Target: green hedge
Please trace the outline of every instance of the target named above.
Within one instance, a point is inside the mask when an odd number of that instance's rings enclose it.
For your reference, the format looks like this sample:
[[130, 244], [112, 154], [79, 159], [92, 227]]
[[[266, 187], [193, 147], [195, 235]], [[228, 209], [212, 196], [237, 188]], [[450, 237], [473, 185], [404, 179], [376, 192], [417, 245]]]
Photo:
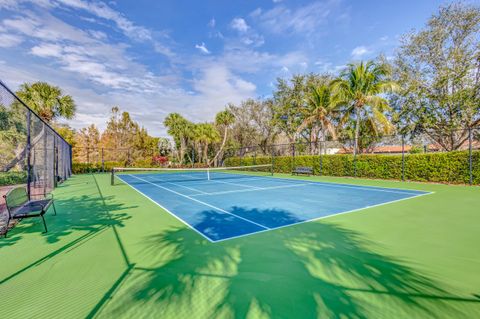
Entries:
[[27, 173], [25, 172], [19, 172], [13, 171], [11, 172], [0, 172], [0, 186], [12, 185], [25, 184], [27, 183]]
[[[468, 151], [456, 151], [445, 153], [405, 154], [405, 180], [415, 181], [453, 183], [469, 183], [469, 168]], [[320, 175], [320, 161], [322, 161], [322, 168], [321, 175], [332, 176], [355, 176], [355, 168], [353, 155], [326, 155], [320, 156], [316, 155], [297, 156], [293, 160], [291, 156], [274, 157], [274, 171], [278, 173], [290, 173], [293, 166], [312, 166], [316, 175]], [[393, 179], [400, 180], [402, 176], [402, 155], [385, 155], [373, 154], [357, 156], [357, 177], [381, 179]], [[228, 158], [225, 165], [229, 166], [263, 164], [268, 164], [272, 162], [270, 157], [248, 157], [242, 158]], [[473, 184], [480, 184], [480, 151], [474, 151], [472, 155], [473, 169]]]
[[[74, 162], [72, 165], [72, 173], [75, 174], [94, 173], [102, 171], [102, 166], [101, 162], [95, 163], [78, 163]], [[112, 168], [117, 167], [126, 167], [125, 162], [119, 162], [109, 161], [104, 163], [104, 168], [105, 172], [110, 172]], [[155, 165], [152, 165], [151, 160], [141, 160], [127, 166], [132, 167], [159, 167]]]
[[[74, 162], [73, 164], [72, 162], [72, 173], [75, 174], [81, 174], [88, 173], [101, 172], [102, 170], [102, 164], [100, 163], [78, 163]], [[124, 167], [124, 163], [122, 162], [105, 162], [104, 165], [104, 169], [107, 173], [109, 170], [110, 172], [113, 167]]]

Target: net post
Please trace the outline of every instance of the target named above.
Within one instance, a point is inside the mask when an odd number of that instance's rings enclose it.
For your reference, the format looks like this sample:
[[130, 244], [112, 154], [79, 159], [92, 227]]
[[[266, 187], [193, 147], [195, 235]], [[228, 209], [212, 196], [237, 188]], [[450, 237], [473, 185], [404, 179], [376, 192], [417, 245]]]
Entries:
[[112, 168], [111, 171], [111, 186], [115, 185], [114, 184], [114, 168]]
[[472, 156], [472, 129], [473, 128], [469, 127], [468, 132], [469, 150], [469, 184], [472, 185], [473, 183], [473, 172], [472, 167], [473, 169]]

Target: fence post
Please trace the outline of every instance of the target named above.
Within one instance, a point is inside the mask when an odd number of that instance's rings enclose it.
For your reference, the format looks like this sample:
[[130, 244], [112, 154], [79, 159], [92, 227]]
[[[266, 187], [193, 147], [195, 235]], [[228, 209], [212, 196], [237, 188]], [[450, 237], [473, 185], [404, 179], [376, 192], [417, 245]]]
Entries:
[[293, 172], [295, 164], [295, 142], [293, 142], [292, 145], [292, 153], [291, 168], [291, 172]]
[[402, 177], [402, 181], [406, 180], [405, 179], [405, 158], [404, 145], [405, 147], [404, 135], [402, 135], [402, 141], [401, 139], [402, 147], [402, 169], [401, 167], [402, 173], [401, 171]]
[[27, 110], [27, 119], [26, 117], [27, 123], [27, 142], [26, 147], [27, 167], [27, 194], [30, 201], [31, 198], [31, 174], [32, 176], [31, 167], [31, 112]]
[[472, 168], [473, 170], [472, 161], [472, 130], [470, 127], [468, 132], [469, 136], [468, 135], [469, 142], [469, 184], [472, 185], [473, 183], [473, 173]]
[[193, 147], [192, 149], [192, 168], [194, 168], [195, 158], [195, 151]]
[[48, 136], [46, 132], [46, 127], [42, 122], [44, 135], [43, 138], [43, 149], [44, 155], [43, 153], [44, 159], [44, 165], [43, 169], [44, 173], [43, 176], [44, 180], [43, 185], [43, 194], [46, 195], [47, 193], [47, 184], [48, 176], [47, 163], [48, 159], [47, 158], [48, 154], [47, 145], [47, 140]]
[[273, 176], [274, 170], [274, 146], [272, 143], [271, 148], [271, 172]]
[[357, 177], [357, 150], [358, 140], [355, 136], [354, 141], [354, 148], [353, 152], [354, 170], [354, 177]]
[[[319, 149], [320, 155], [319, 171], [319, 175], [322, 176], [323, 170], [323, 154], [325, 145], [325, 141], [320, 141], [320, 145], [321, 145]], [[323, 147], [322, 145], [323, 142]]]
[[54, 136], [53, 140], [54, 146], [53, 144], [54, 156], [54, 165], [53, 169], [54, 181], [54, 188], [58, 187], [57, 186], [58, 172], [58, 157], [57, 142], [57, 138], [58, 137]]
[[104, 149], [102, 146], [101, 151], [101, 157], [102, 173], [106, 172], [105, 171], [104, 158]]
[[89, 155], [89, 147], [87, 147], [87, 164], [90, 164]]

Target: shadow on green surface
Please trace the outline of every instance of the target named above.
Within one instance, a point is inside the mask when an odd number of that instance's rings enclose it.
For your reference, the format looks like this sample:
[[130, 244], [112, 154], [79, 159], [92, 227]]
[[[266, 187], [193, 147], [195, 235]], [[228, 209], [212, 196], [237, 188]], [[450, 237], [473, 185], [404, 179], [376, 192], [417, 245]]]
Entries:
[[[105, 199], [93, 180], [93, 190], [89, 195], [75, 196], [66, 196], [55, 200], [57, 212], [56, 217], [50, 209], [46, 217], [49, 232], [40, 234], [48, 244], [53, 244], [63, 241], [62, 237], [69, 238], [73, 236], [74, 240], [69, 240], [60, 246], [55, 245], [51, 252], [23, 267], [12, 274], [0, 279], [0, 284], [2, 284], [27, 270], [44, 262], [58, 255], [67, 250], [71, 250], [84, 244], [107, 229], [111, 227], [115, 230], [115, 226], [119, 227], [123, 227], [123, 222], [131, 217], [122, 211], [134, 208], [135, 206], [128, 206], [114, 203], [113, 196]], [[0, 240], [0, 248], [13, 245], [27, 239], [24, 237], [31, 233], [42, 233], [42, 226], [36, 222], [24, 220], [9, 233], [9, 237], [4, 239]], [[119, 241], [120, 249], [124, 249], [121, 245]]]
[[[138, 267], [132, 269], [139, 275], [112, 307], [109, 315], [116, 316], [145, 315], [155, 317], [168, 317], [172, 312], [180, 317], [190, 314], [203, 314], [197, 317], [223, 317], [244, 318], [248, 317], [287, 318], [359, 318], [396, 316], [395, 311], [399, 310], [425, 317], [432, 317], [432, 311], [446, 317], [463, 317], [462, 308], [450, 302], [480, 302], [476, 299], [463, 298], [450, 295], [433, 280], [409, 267], [405, 261], [382, 255], [372, 250], [373, 244], [365, 240], [361, 234], [330, 223], [314, 222], [270, 232], [218, 243], [210, 243], [188, 229], [184, 228], [171, 230], [145, 239], [145, 255], [157, 261], [157, 267], [146, 268]], [[155, 302], [154, 307], [146, 308], [145, 304]], [[207, 300], [205, 304], [199, 303], [203, 299]]]

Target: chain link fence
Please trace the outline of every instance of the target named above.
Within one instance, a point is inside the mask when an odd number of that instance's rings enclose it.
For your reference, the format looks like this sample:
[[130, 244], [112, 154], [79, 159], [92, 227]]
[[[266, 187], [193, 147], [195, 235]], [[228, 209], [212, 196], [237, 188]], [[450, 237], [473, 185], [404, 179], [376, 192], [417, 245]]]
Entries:
[[362, 136], [357, 140], [350, 138], [340, 138], [336, 140], [318, 140], [314, 142], [301, 142], [269, 145], [263, 148], [259, 146], [250, 146], [226, 150], [222, 165], [248, 165], [272, 163], [276, 173], [291, 173], [295, 167], [302, 166], [312, 167], [315, 175], [373, 178], [452, 183], [480, 184], [480, 127], [451, 132], [449, 135], [429, 134], [378, 136]]
[[122, 147], [118, 148], [88, 147], [73, 147], [73, 154], [74, 170], [77, 170], [77, 173], [96, 172], [103, 172], [110, 171], [112, 167], [135, 167], [133, 166], [144, 167], [157, 166], [163, 164], [155, 161], [159, 154], [158, 147], [141, 149], [137, 148], [128, 148]]
[[2, 195], [17, 185], [26, 185], [29, 197], [44, 195], [51, 192], [58, 183], [67, 179], [71, 174], [71, 147], [53, 128], [44, 121], [11, 91], [4, 83], [0, 81], [0, 205], [0, 211], [3, 211], [5, 203]]

